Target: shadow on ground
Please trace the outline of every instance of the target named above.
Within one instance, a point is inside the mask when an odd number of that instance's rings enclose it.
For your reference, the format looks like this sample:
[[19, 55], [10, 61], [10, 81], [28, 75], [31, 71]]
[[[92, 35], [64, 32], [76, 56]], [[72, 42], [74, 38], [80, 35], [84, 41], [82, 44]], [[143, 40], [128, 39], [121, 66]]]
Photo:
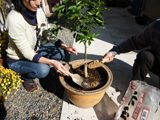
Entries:
[[0, 120], [4, 120], [6, 116], [7, 113], [3, 104], [1, 105], [0, 106]]
[[[115, 92], [120, 92], [120, 94], [117, 98], [118, 103], [121, 103], [121, 101], [128, 87], [130, 82], [132, 79], [132, 66], [129, 64], [123, 61], [116, 58], [115, 57], [113, 61], [109, 63], [105, 63], [105, 64], [111, 71], [113, 75], [113, 81], [111, 85], [111, 87], [112, 87], [117, 91]], [[150, 79], [149, 76], [148, 78], [147, 76], [145, 81], [149, 84], [153, 86], [157, 87], [157, 79], [154, 74], [149, 72]], [[103, 56], [99, 55], [88, 54], [87, 57], [87, 59], [97, 60], [97, 58], [100, 62]], [[84, 59], [84, 54], [82, 53], [78, 53], [78, 56], [74, 56], [75, 59], [73, 60], [80, 59]]]
[[57, 73], [56, 72], [54, 68], [51, 68], [49, 75], [45, 78], [41, 79], [39, 79], [40, 84], [42, 88], [46, 90], [48, 92], [50, 92], [54, 94], [58, 97], [63, 100], [64, 87], [62, 86], [59, 80], [59, 74]]
[[98, 119], [101, 120], [105, 120], [107, 117], [107, 120], [112, 120], [116, 112], [118, 111], [118, 107], [110, 97], [105, 93], [102, 99], [98, 104], [93, 107]]

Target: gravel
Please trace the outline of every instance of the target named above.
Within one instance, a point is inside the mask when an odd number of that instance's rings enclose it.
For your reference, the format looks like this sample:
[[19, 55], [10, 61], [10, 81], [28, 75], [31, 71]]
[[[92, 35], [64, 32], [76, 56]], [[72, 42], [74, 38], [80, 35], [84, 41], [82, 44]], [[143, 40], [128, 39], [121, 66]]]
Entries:
[[0, 120], [59, 120], [60, 118], [62, 106], [63, 96], [64, 89], [59, 81], [57, 72], [54, 75], [54, 68], [51, 68], [51, 72], [50, 73], [46, 78], [42, 79], [35, 79], [35, 81], [38, 86], [38, 90], [32, 93], [25, 90], [25, 89], [22, 84], [19, 90], [16, 95], [12, 93], [6, 97], [8, 97], [8, 99], [4, 101], [4, 103], [0, 108]]

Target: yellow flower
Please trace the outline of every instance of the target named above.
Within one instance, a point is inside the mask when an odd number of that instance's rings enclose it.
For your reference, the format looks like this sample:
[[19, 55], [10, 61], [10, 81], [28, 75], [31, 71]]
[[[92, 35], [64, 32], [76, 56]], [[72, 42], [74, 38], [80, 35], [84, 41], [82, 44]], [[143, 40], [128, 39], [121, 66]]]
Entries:
[[[21, 76], [19, 74], [14, 71], [13, 71], [10, 69], [5, 68], [2, 66], [0, 66], [0, 89], [3, 91], [0, 91], [0, 95], [5, 96], [6, 94], [10, 94], [12, 90], [13, 91], [18, 91], [18, 88], [20, 88], [21, 81], [22, 83]], [[3, 99], [7, 99], [7, 97], [3, 98]], [[0, 97], [1, 100], [2, 98], [3, 97]], [[13, 93], [16, 94], [16, 92]]]
[[3, 85], [3, 89], [6, 89], [5, 85], [4, 87]]

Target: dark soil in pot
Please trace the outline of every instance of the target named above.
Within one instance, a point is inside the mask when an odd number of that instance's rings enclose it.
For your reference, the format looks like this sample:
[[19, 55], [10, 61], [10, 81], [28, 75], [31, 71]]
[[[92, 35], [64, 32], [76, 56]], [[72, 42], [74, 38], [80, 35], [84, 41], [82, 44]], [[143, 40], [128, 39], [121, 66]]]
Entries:
[[83, 88], [78, 85], [74, 83], [70, 77], [64, 77], [65, 80], [67, 84], [68, 84], [74, 88], [81, 90], [87, 90], [85, 91], [94, 90], [100, 88], [106, 84], [107, 80], [106, 75], [104, 75], [101, 71], [102, 68], [101, 67], [92, 69], [87, 68], [89, 69], [87, 69], [88, 71], [88, 76], [89, 77], [85, 78], [84, 71], [84, 65], [81, 66], [75, 69], [71, 68], [69, 71], [72, 73], [76, 73], [83, 77], [84, 78], [84, 82], [87, 82], [89, 84], [88, 88]]

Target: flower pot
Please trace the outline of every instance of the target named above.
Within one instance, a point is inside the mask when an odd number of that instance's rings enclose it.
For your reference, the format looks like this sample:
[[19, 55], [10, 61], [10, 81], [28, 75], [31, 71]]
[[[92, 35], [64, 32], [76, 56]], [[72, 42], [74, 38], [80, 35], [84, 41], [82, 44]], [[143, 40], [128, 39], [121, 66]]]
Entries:
[[3, 59], [0, 58], [0, 65], [3, 65]]
[[7, 63], [6, 58], [0, 58], [0, 66], [2, 66], [6, 68], [8, 68], [8, 67]]
[[[92, 107], [98, 103], [100, 102], [100, 101], [103, 97], [108, 87], [110, 87], [111, 84], [113, 80], [113, 76], [111, 71], [110, 70], [107, 66], [103, 64], [101, 68], [100, 66], [100, 72], [101, 72], [106, 76], [105, 79], [106, 77], [106, 82], [102, 87], [92, 90], [87, 91], [85, 90], [81, 90], [77, 89], [72, 86], [68, 84], [67, 83], [64, 78], [65, 78], [64, 76], [60, 75], [59, 78], [61, 83], [65, 89], [66, 94], [69, 100], [75, 105], [81, 108], [88, 108]], [[72, 66], [77, 64], [77, 66], [83, 65], [84, 63], [84, 59], [80, 59], [78, 60], [74, 60], [76, 61], [68, 62], [70, 63], [65, 65], [65, 66], [67, 70], [69, 70], [72, 68], [69, 66], [73, 65]], [[88, 59], [87, 62], [87, 63], [93, 61]]]

